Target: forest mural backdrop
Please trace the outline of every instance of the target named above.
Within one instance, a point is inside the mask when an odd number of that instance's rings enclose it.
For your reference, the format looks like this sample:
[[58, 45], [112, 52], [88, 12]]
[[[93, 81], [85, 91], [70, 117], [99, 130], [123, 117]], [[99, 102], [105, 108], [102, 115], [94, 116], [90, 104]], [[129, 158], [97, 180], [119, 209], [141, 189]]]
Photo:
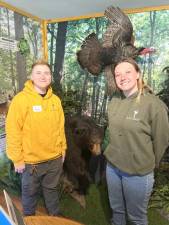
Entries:
[[[53, 23], [48, 25], [48, 38], [49, 58], [49, 62], [52, 67], [54, 86], [58, 90], [62, 90], [64, 94], [68, 98], [72, 97], [72, 102], [76, 103], [74, 111], [82, 113], [86, 113], [90, 115], [99, 122], [101, 122], [105, 119], [107, 99], [107, 95], [104, 74], [101, 74], [97, 77], [92, 76], [87, 72], [82, 70], [78, 64], [76, 58], [76, 52], [79, 50], [82, 43], [86, 36], [93, 32], [95, 32], [100, 40], [108, 24], [107, 18], [102, 17], [100, 18], [93, 18], [67, 22]], [[166, 77], [162, 70], [165, 66], [169, 65], [169, 10], [164, 10], [162, 11], [155, 11], [132, 14], [129, 15], [134, 28], [135, 40], [135, 45], [138, 47], [147, 47], [155, 50], [151, 53], [140, 57], [139, 62], [143, 73], [144, 79], [152, 88], [157, 93], [162, 88], [161, 84], [166, 78]]]
[[0, 181], [3, 183], [9, 184], [9, 169], [11, 165], [7, 159], [5, 153], [5, 114], [6, 108], [11, 97], [15, 95], [19, 91], [23, 88], [25, 82], [29, 76], [30, 66], [36, 59], [42, 57], [41, 44], [41, 30], [39, 23], [36, 22], [26, 17], [24, 17], [12, 11], [5, 8], [0, 8], [0, 172]]
[[[104, 17], [99, 18], [94, 18], [48, 24], [48, 36], [49, 62], [52, 68], [53, 74], [53, 86], [57, 93], [62, 95], [63, 103], [66, 107], [66, 111], [82, 113], [90, 115], [99, 122], [104, 121], [106, 112], [107, 96], [104, 74], [100, 74], [97, 78], [86, 72], [81, 69], [76, 59], [76, 54], [86, 36], [93, 32], [97, 34], [98, 38], [102, 40], [102, 36], [105, 31], [109, 21]], [[0, 43], [0, 90], [1, 102], [3, 102], [4, 95], [7, 93], [15, 94], [22, 89], [25, 81], [29, 76], [30, 65], [37, 59], [42, 57], [41, 40], [41, 28], [39, 23], [20, 15], [5, 8], [0, 8], [0, 37], [17, 40], [18, 46], [18, 51], [3, 49]], [[131, 14], [129, 16], [134, 27], [135, 43], [136, 47], [150, 47], [156, 50], [155, 52], [141, 56], [139, 61], [143, 74], [145, 80], [152, 88], [156, 93], [162, 88], [161, 84], [166, 78], [165, 74], [161, 70], [169, 64], [169, 10], [162, 10], [160, 11], [155, 11]]]

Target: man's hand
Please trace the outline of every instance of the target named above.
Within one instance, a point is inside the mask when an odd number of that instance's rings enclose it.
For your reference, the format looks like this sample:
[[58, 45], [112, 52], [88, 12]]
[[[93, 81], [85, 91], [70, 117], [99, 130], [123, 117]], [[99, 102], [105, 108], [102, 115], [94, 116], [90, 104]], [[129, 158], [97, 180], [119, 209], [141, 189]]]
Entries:
[[16, 166], [15, 164], [14, 168], [15, 166], [15, 172], [20, 173], [20, 174], [24, 172], [25, 168], [25, 164], [20, 164], [22, 165], [18, 165]]

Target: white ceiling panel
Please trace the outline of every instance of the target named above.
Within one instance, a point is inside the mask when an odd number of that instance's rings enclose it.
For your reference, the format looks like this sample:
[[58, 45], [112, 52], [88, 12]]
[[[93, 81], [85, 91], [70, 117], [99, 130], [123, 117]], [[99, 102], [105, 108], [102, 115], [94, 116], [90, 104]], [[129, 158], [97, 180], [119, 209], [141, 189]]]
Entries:
[[38, 17], [42, 19], [53, 19], [64, 18], [77, 17], [98, 13], [103, 13], [106, 7], [110, 5], [118, 6], [123, 9], [135, 8], [139, 8], [168, 5], [169, 7], [169, 0], [114, 0], [3, 0], [2, 2], [12, 5], [12, 6], [31, 14]]

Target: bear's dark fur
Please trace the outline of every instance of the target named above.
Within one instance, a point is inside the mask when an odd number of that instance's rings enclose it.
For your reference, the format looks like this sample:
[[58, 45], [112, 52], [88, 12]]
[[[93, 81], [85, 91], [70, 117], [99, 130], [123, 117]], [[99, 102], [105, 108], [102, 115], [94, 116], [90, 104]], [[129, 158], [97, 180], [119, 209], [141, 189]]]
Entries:
[[103, 137], [103, 129], [96, 125], [96, 124], [90, 117], [84, 116], [74, 116], [66, 118], [65, 128], [67, 143], [68, 148], [66, 152], [66, 156], [64, 164], [64, 173], [67, 179], [72, 185], [72, 189], [77, 191], [80, 194], [85, 195], [89, 186], [90, 182], [89, 164], [92, 155], [99, 155], [101, 152], [100, 147]]

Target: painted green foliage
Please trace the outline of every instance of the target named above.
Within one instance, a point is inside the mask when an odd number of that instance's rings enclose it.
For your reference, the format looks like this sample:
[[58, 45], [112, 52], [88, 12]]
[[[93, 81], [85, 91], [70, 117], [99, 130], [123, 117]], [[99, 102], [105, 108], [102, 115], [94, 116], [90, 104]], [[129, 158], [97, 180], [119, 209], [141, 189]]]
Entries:
[[25, 38], [21, 38], [19, 42], [18, 43], [19, 52], [21, 53], [21, 54], [26, 56], [26, 55], [30, 54], [30, 48], [28, 42]]

